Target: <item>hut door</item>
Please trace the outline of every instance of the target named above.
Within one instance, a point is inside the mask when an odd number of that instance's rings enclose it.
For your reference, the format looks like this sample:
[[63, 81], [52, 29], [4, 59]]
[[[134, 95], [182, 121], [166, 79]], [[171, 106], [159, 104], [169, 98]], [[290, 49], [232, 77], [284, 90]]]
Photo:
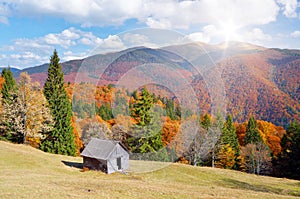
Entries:
[[119, 157], [118, 156], [117, 161], [118, 170], [121, 170], [122, 166], [121, 168], [121, 157]]

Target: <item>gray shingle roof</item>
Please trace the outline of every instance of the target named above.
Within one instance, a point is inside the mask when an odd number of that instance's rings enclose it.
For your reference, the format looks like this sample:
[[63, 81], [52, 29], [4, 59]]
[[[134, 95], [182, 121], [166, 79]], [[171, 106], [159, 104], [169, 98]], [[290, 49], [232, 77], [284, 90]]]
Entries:
[[99, 159], [106, 160], [110, 157], [109, 156], [113, 150], [116, 145], [120, 143], [117, 141], [107, 140], [103, 140], [95, 138], [92, 138], [92, 139], [88, 144], [83, 151], [82, 150], [81, 156], [89, 157]]

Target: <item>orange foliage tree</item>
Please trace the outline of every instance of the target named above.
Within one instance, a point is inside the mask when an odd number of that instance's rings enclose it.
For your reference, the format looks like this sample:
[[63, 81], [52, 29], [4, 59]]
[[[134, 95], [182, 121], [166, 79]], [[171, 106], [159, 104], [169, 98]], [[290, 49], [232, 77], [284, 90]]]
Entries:
[[273, 124], [272, 123], [260, 120], [257, 120], [257, 125], [262, 135], [262, 137], [265, 137], [265, 141], [268, 146], [272, 152], [274, 156], [276, 156], [282, 151], [280, 143], [281, 139], [282, 138], [285, 131], [283, 128], [283, 127], [276, 126]]
[[76, 118], [73, 116], [71, 120], [71, 124], [73, 128], [74, 135], [74, 139], [76, 151], [76, 155], [79, 156], [80, 156], [80, 152], [83, 147], [83, 144], [80, 138], [79, 132], [78, 132], [76, 124]]
[[166, 146], [170, 144], [170, 143], [174, 138], [177, 134], [180, 126], [179, 121], [169, 119], [171, 118], [167, 116], [163, 126], [162, 133], [162, 141], [164, 146]]
[[[238, 139], [240, 150], [242, 145], [243, 147], [244, 145], [244, 140], [246, 133], [246, 129], [247, 123], [242, 123], [240, 124], [236, 122], [235, 124], [234, 122], [234, 125], [236, 129], [236, 134]], [[239, 165], [239, 169], [240, 171], [244, 171], [246, 170], [245, 166], [246, 162], [245, 161], [245, 157], [243, 155], [239, 155], [236, 160]]]
[[239, 145], [242, 146], [244, 145], [244, 140], [246, 133], [246, 129], [247, 123], [242, 123], [240, 124], [238, 123], [233, 124], [235, 125], [237, 137], [238, 137]]

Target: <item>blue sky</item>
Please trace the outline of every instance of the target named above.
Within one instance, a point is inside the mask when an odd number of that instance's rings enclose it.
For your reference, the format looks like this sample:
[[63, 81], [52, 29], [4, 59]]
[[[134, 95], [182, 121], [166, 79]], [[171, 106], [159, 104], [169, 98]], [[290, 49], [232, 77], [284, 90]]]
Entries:
[[300, 49], [300, 3], [295, 0], [203, 0], [199, 1], [151, 0], [20, 0], [12, 0], [4, 1], [0, 0], [0, 66], [4, 67], [8, 66], [22, 68], [39, 65], [47, 62], [54, 49], [57, 49], [62, 61], [83, 58], [95, 53], [94, 48], [101, 49], [105, 52], [119, 50], [136, 45], [147, 45], [154, 47], [168, 44], [168, 42], [157, 43], [147, 35], [143, 35], [141, 31], [135, 31], [140, 28], [152, 28], [173, 31], [180, 34], [190, 41], [198, 41], [213, 44], [217, 44], [231, 40], [247, 42], [267, 47]]

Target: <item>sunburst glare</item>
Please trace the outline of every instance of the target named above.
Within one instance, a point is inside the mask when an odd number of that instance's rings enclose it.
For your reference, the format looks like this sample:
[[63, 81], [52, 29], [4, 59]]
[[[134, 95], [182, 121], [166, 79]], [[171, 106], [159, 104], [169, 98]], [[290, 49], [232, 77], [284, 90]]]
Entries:
[[239, 28], [239, 26], [237, 26], [233, 21], [229, 21], [227, 22], [223, 22], [221, 26], [222, 30], [221, 29], [221, 33], [224, 37], [224, 39], [226, 43], [230, 41], [237, 40], [239, 40], [239, 36], [237, 32]]

